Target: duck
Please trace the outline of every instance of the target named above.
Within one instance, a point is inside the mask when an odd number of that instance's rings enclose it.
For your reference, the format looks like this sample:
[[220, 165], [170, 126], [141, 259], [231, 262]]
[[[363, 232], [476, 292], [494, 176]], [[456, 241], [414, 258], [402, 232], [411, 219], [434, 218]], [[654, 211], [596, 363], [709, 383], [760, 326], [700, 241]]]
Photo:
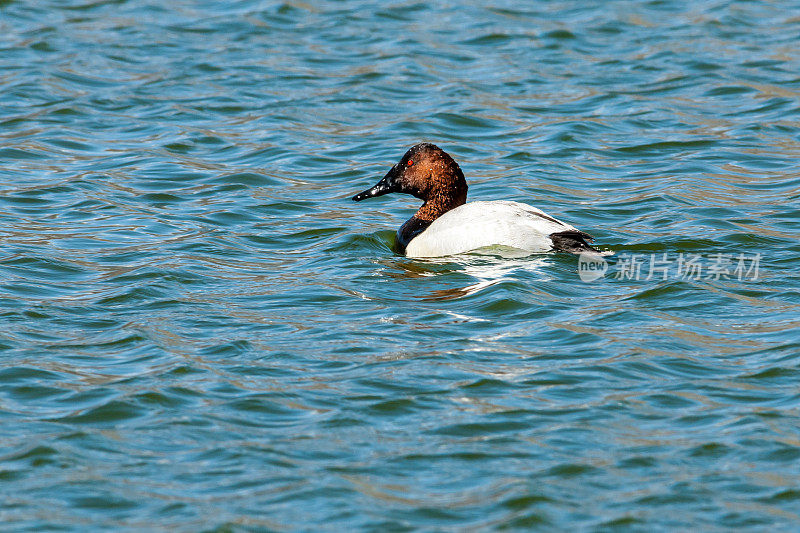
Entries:
[[376, 185], [353, 196], [351, 200], [358, 202], [392, 193], [409, 194], [423, 201], [422, 206], [398, 229], [396, 237], [396, 251], [412, 258], [425, 258], [442, 257], [477, 251], [482, 248], [498, 246], [508, 247], [530, 253], [559, 252], [580, 253], [587, 252], [600, 253], [588, 243], [594, 240], [590, 235], [549, 215], [537, 208], [521, 202], [502, 200], [466, 202], [468, 186], [463, 173], [457, 162], [446, 152], [433, 143], [419, 143], [410, 148]]

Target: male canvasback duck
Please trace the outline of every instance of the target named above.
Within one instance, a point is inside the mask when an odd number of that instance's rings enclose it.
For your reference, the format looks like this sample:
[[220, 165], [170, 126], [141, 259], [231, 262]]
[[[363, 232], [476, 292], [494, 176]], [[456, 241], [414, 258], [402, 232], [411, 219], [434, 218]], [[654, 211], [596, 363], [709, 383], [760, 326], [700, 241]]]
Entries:
[[512, 201], [477, 201], [466, 203], [468, 185], [460, 168], [451, 156], [434, 144], [421, 143], [410, 148], [376, 185], [352, 198], [356, 202], [394, 192], [409, 194], [424, 201], [418, 211], [400, 227], [397, 233], [397, 244], [400, 252], [409, 257], [438, 257], [459, 254], [494, 245], [508, 246], [532, 253], [554, 251], [578, 253], [585, 251], [597, 251], [586, 242], [593, 240], [591, 236], [548, 215], [539, 209], [526, 204]]

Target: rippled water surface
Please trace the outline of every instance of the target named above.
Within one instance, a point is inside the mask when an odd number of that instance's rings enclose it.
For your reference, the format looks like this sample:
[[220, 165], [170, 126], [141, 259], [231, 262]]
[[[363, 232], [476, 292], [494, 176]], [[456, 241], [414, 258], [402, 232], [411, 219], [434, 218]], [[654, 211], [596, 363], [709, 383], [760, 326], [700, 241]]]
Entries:
[[[800, 3], [787, 1], [407, 2], [38, 1], [0, 0], [0, 521], [11, 530], [392, 530], [519, 529], [627, 531], [679, 530], [800, 529], [800, 33]], [[423, 140], [439, 144], [459, 161], [471, 185], [469, 198], [526, 201], [589, 232], [609, 255], [605, 276], [585, 283], [576, 256], [549, 254], [510, 258], [501, 250], [435, 260], [408, 259], [392, 252], [395, 230], [419, 204], [398, 194], [355, 204], [348, 198], [376, 182], [410, 145]], [[702, 276], [677, 272], [688, 258], [700, 263]]]

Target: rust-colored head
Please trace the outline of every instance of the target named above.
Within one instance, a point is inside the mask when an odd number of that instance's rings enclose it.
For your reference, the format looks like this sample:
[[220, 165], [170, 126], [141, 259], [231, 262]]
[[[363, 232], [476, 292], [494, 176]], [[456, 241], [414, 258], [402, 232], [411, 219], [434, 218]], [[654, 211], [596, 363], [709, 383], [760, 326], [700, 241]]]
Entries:
[[451, 156], [434, 144], [420, 143], [409, 149], [397, 164], [395, 164], [375, 186], [353, 197], [354, 202], [394, 192], [409, 194], [421, 199], [425, 202], [416, 215], [420, 220], [432, 220], [449, 210], [465, 203], [468, 187], [461, 169]]

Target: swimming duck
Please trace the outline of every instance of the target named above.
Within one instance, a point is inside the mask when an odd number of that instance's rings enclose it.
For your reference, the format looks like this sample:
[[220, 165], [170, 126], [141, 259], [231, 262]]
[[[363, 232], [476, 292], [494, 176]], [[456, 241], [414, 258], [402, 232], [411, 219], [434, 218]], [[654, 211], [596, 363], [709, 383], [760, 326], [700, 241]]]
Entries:
[[400, 227], [397, 233], [397, 248], [408, 257], [438, 257], [468, 252], [489, 246], [500, 245], [519, 249], [532, 253], [554, 251], [578, 253], [585, 251], [597, 251], [586, 242], [594, 240], [591, 236], [548, 215], [539, 209], [526, 204], [512, 201], [477, 201], [466, 203], [468, 185], [460, 167], [450, 155], [434, 144], [421, 143], [410, 148], [376, 185], [352, 197], [355, 202], [395, 192], [409, 194], [424, 201], [418, 211]]

